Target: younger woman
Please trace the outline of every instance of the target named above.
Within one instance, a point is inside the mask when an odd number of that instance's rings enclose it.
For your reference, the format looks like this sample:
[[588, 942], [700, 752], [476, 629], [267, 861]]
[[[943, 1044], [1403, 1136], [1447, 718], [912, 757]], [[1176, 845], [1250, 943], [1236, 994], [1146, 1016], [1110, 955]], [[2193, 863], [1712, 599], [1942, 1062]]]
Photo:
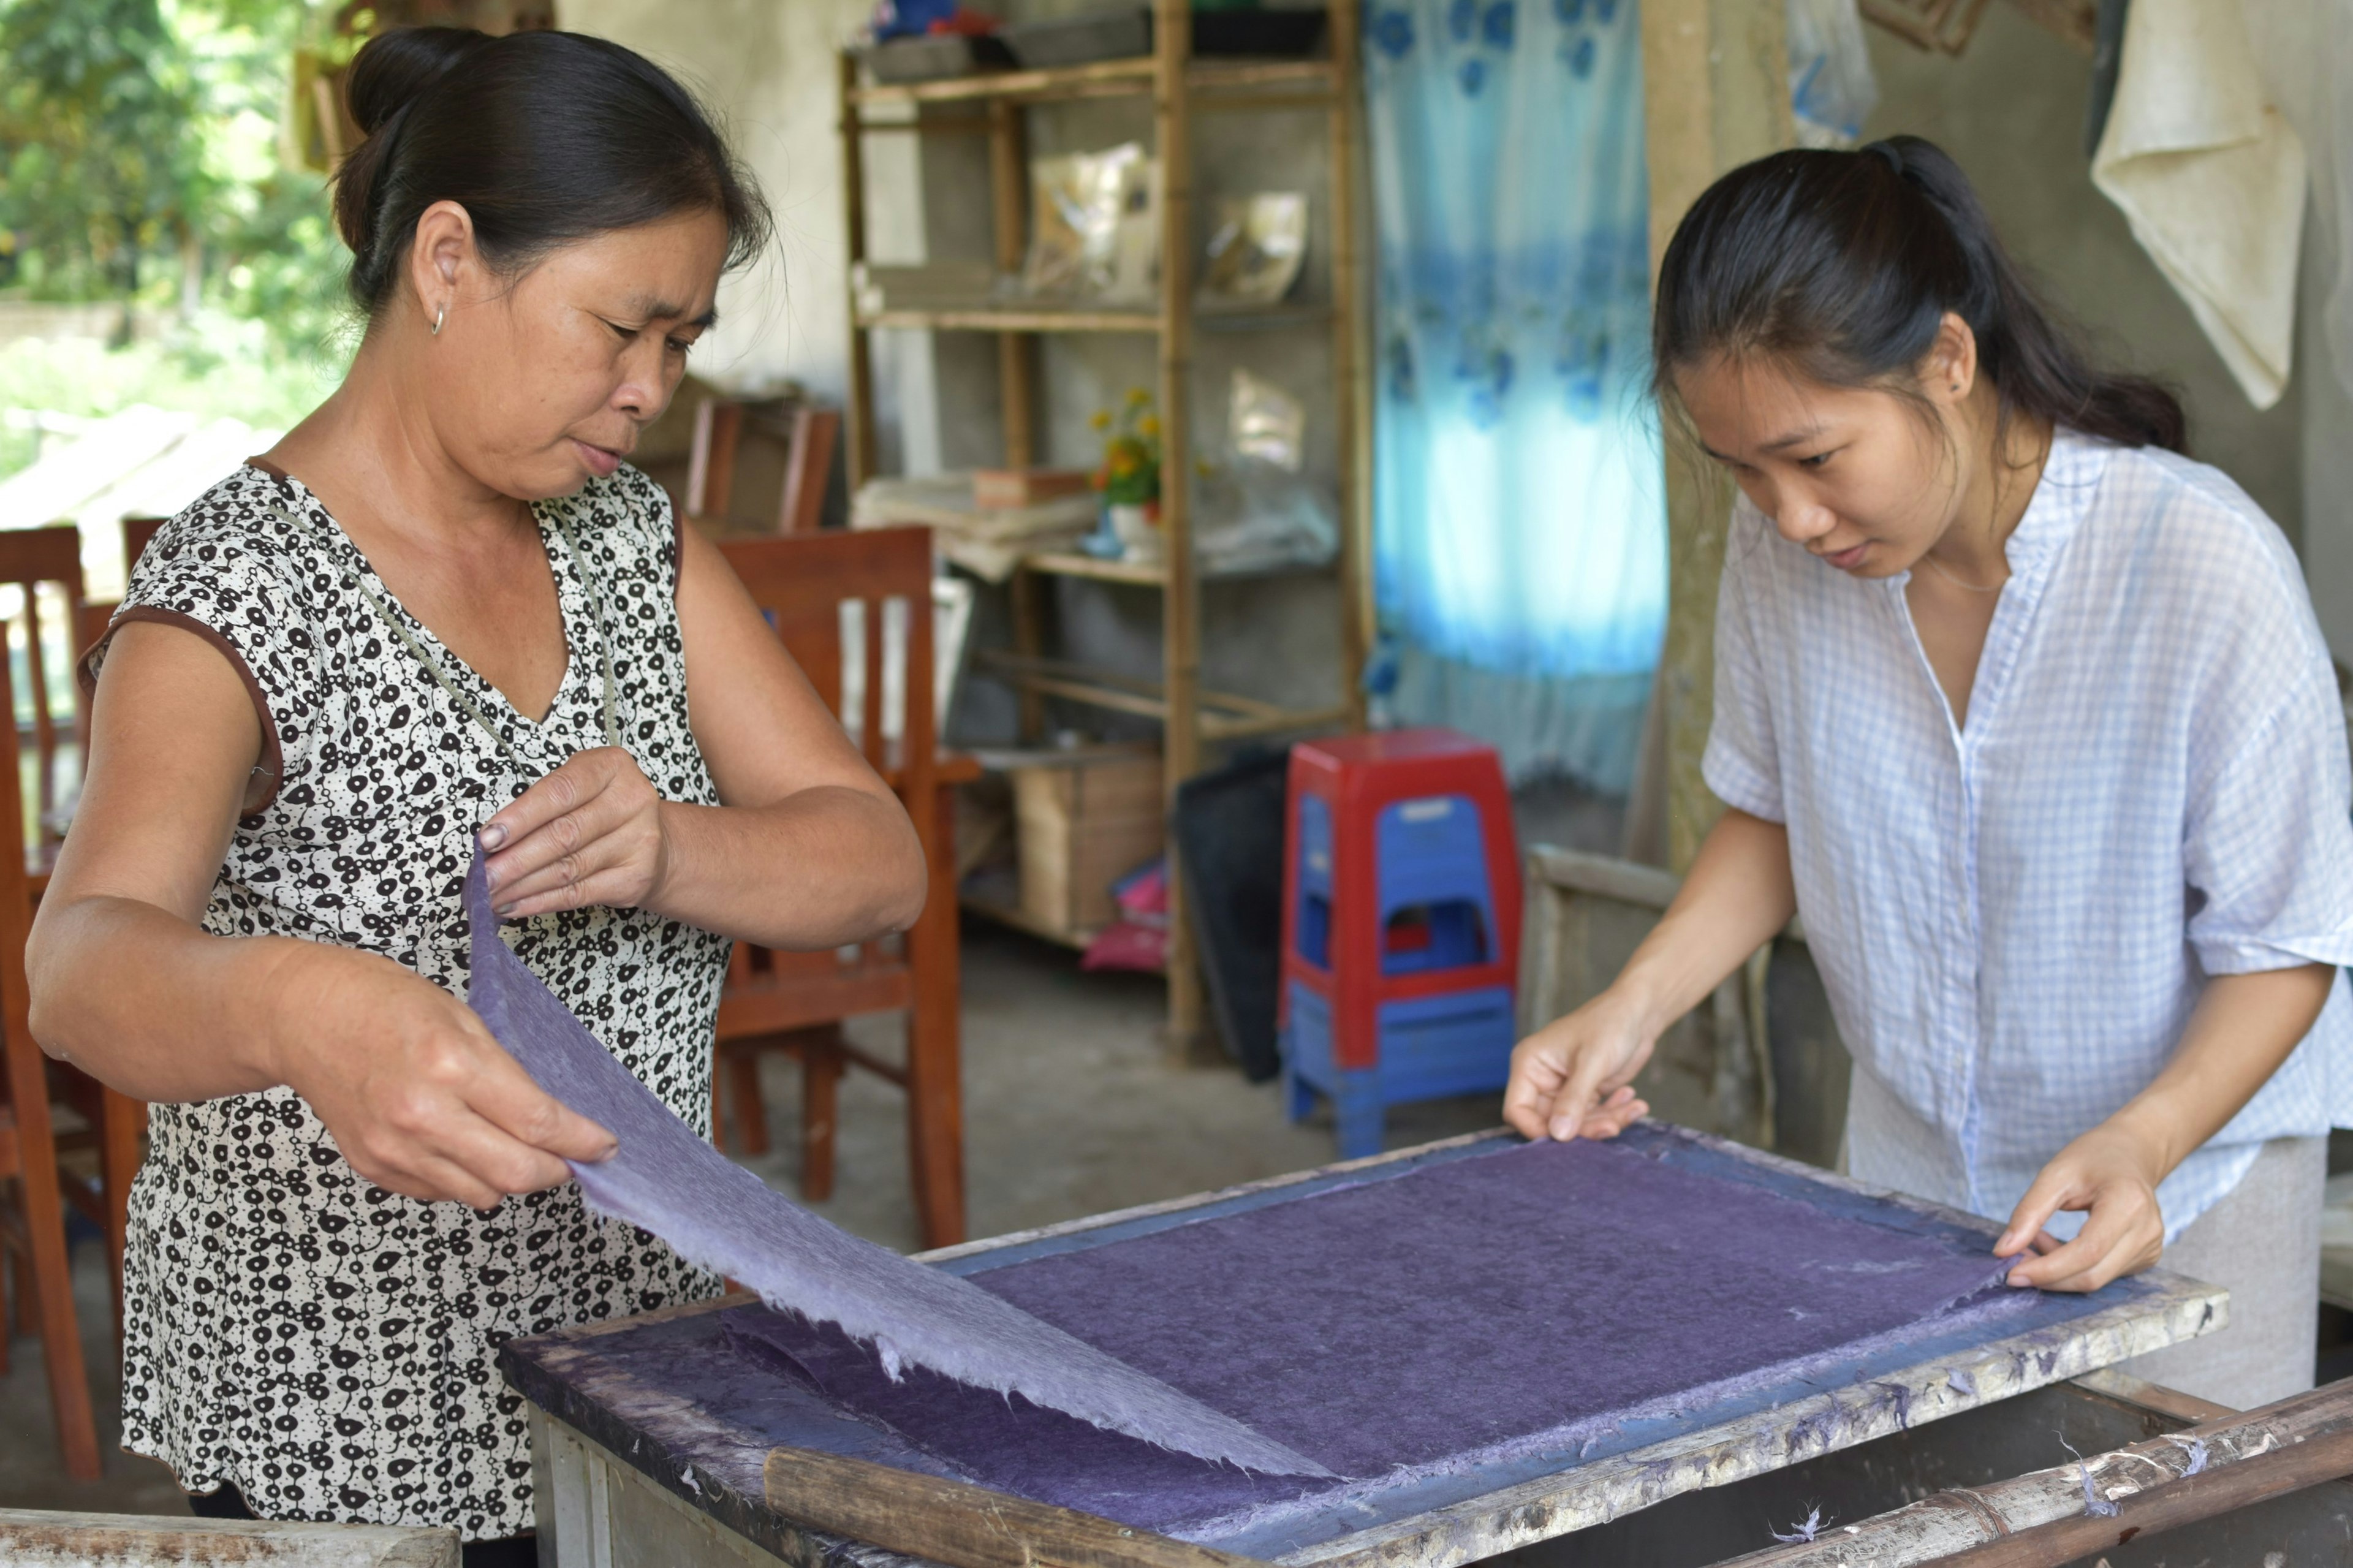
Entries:
[[1611, 1136], [1643, 1109], [1630, 1087], [1661, 1032], [1800, 911], [1854, 1068], [1846, 1160], [1857, 1177], [2009, 1221], [1994, 1253], [2017, 1259], [2012, 1285], [2085, 1291], [2157, 1262], [2232, 1289], [2229, 1330], [2135, 1363], [2137, 1373], [2236, 1406], [2261, 1404], [2312, 1384], [2324, 1135], [2346, 1110], [2345, 1047], [2353, 1012], [2336, 966], [2353, 959], [2353, 791], [2339, 695], [2295, 558], [2276, 528], [2229, 478], [2185, 458], [2182, 410], [2161, 387], [2089, 365], [2026, 287], [1955, 163], [1929, 142], [1901, 137], [1854, 152], [1790, 151], [1733, 171], [1685, 216], [1663, 260], [1653, 333], [1658, 393], [1740, 488], [1719, 595], [1714, 725], [1704, 775], [1726, 805], [1672, 907], [1609, 991], [1520, 1045], [1504, 1112], [1528, 1136]]

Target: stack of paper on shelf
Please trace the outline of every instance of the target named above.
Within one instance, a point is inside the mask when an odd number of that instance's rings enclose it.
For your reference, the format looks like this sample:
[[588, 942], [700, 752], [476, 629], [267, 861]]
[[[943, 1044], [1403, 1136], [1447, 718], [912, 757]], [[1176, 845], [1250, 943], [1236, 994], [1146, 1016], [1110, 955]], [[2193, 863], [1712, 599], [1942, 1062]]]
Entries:
[[851, 507], [851, 527], [860, 529], [921, 524], [934, 528], [939, 553], [991, 583], [1006, 581], [1025, 553], [1068, 548], [1096, 525], [1099, 502], [1092, 492], [1060, 497], [1020, 507], [982, 508], [975, 502], [973, 474], [961, 472], [918, 478], [875, 478], [860, 487]]

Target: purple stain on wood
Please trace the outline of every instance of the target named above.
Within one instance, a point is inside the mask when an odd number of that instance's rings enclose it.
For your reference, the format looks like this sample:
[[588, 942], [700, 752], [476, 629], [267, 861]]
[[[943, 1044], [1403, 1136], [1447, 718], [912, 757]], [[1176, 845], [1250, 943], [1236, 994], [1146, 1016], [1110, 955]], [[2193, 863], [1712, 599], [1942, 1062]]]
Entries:
[[[1581, 1456], [1608, 1424], [1635, 1412], [1736, 1396], [1788, 1377], [1791, 1367], [1956, 1309], [2026, 1306], [2031, 1293], [2001, 1290], [2000, 1267], [1971, 1240], [1923, 1234], [1892, 1205], [1838, 1214], [1757, 1184], [1711, 1176], [1617, 1143], [1516, 1145], [1302, 1197], [973, 1272], [973, 1282], [1341, 1474], [1372, 1479], [1433, 1471], [1540, 1439]], [[915, 1373], [894, 1384], [869, 1352], [841, 1334], [754, 1308], [724, 1314], [737, 1346], [989, 1485], [1157, 1530], [1261, 1509], [1330, 1488], [1204, 1470], [1017, 1399], [1010, 1402]], [[1833, 1447], [1850, 1420], [1834, 1397], [1789, 1433], [1792, 1449]], [[1908, 1418], [1908, 1391], [1891, 1401], [1883, 1385], [1873, 1402]]]
[[2184, 1479], [2201, 1473], [2207, 1466], [2209, 1456], [2207, 1443], [2201, 1438], [2185, 1438], [2179, 1436], [2169, 1436], [2168, 1440], [2182, 1447], [2188, 1457], [2188, 1464], [2181, 1473]]
[[1169, 1450], [1265, 1473], [1325, 1476], [1323, 1467], [987, 1291], [849, 1235], [777, 1194], [702, 1140], [591, 1035], [500, 939], [479, 854], [465, 888], [471, 931], [470, 1005], [544, 1090], [615, 1134], [619, 1151], [607, 1162], [571, 1165], [592, 1208], [654, 1233], [689, 1260], [744, 1283], [773, 1306], [877, 1346], [891, 1372], [921, 1367], [1000, 1395], [1023, 1398]]
[[2077, 1450], [2062, 1436], [2061, 1442], [2075, 1458], [2080, 1480], [2085, 1501], [2084, 1513], [2092, 1517], [2115, 1517], [2118, 1511], [2116, 1504], [2110, 1501], [2098, 1491], [2087, 1464]]

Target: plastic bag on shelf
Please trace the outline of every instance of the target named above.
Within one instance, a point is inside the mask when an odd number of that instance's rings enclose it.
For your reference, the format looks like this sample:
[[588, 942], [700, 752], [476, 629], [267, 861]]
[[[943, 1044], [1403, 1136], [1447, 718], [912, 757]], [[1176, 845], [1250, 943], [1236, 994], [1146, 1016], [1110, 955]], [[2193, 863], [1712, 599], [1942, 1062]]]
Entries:
[[1276, 306], [1289, 293], [1300, 274], [1307, 244], [1308, 205], [1306, 195], [1294, 192], [1261, 192], [1244, 196], [1220, 198], [1203, 269], [1199, 303], [1204, 310], [1243, 310]]
[[1787, 0], [1787, 38], [1789, 79], [1796, 132], [1800, 144], [1820, 148], [1852, 147], [1860, 141], [1864, 123], [1879, 97], [1856, 0]]
[[1032, 162], [1032, 234], [1022, 277], [1026, 290], [1035, 296], [1109, 302], [1148, 302], [1156, 296], [1160, 222], [1158, 167], [1140, 143], [1128, 142], [1100, 152], [1044, 157]]
[[1338, 548], [1337, 522], [1332, 497], [1303, 475], [1304, 409], [1287, 391], [1245, 370], [1236, 369], [1231, 385], [1227, 434], [1231, 460], [1221, 466], [1208, 466], [1199, 479], [1195, 546], [1206, 572], [1240, 573], [1328, 561]]

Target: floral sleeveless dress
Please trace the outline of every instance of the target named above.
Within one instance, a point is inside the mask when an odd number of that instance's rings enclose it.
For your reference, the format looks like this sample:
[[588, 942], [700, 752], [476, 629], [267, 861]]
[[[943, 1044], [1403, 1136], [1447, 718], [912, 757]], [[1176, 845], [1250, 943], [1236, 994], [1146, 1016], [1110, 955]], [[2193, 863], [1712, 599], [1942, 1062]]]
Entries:
[[[715, 1294], [717, 1282], [642, 1232], [587, 1213], [575, 1185], [506, 1201], [490, 1214], [391, 1194], [356, 1175], [301, 1099], [285, 1088], [152, 1110], [150, 1153], [133, 1186], [125, 1267], [124, 1447], [168, 1462], [191, 1491], [233, 1481], [262, 1518], [457, 1527], [467, 1539], [512, 1537], [534, 1524], [525, 1411], [492, 1364], [504, 1340]], [[538, 508], [571, 657], [550, 713], [534, 724], [406, 615], [348, 538], [300, 482], [249, 466], [223, 480], [162, 530], [135, 569], [117, 626], [140, 618], [177, 624], [223, 648], [250, 688], [265, 729], [264, 753], [204, 921], [214, 934], [292, 936], [384, 954], [461, 996], [467, 988], [469, 929], [459, 895], [478, 824], [572, 754], [617, 737], [666, 799], [715, 805], [716, 793], [688, 723], [682, 642], [674, 602], [680, 549], [667, 497], [633, 468]], [[712, 1028], [730, 943], [715, 934], [641, 911], [594, 908], [510, 926], [513, 949], [613, 1052], [692, 1126], [708, 1130]]]

